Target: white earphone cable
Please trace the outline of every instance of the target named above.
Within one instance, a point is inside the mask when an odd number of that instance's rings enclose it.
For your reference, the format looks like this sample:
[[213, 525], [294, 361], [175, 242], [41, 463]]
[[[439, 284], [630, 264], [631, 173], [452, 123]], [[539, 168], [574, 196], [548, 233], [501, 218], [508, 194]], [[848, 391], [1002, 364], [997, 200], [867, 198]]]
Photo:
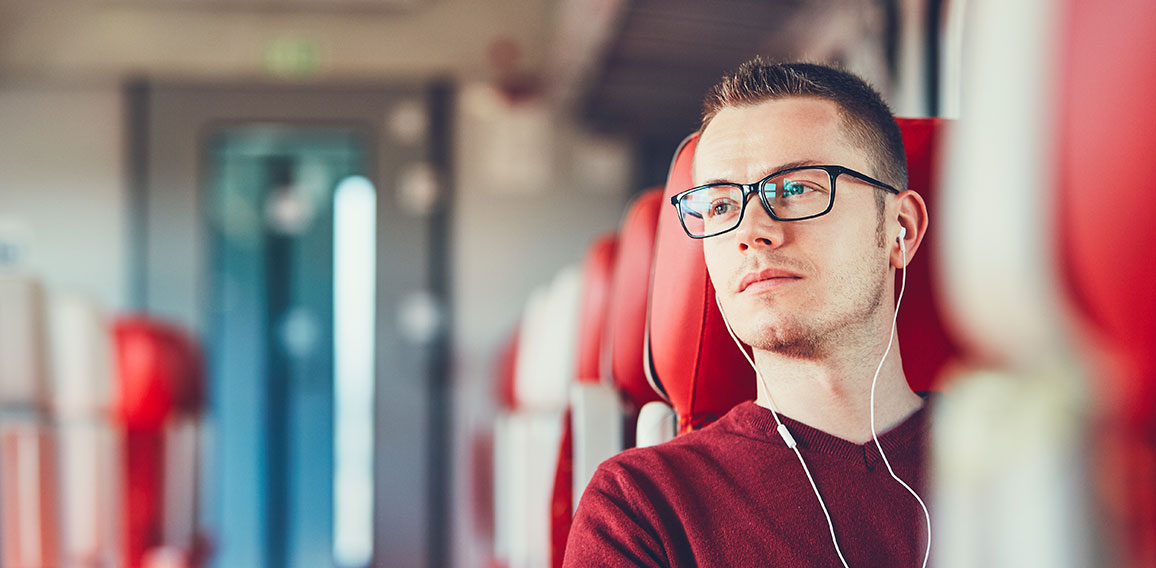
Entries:
[[[746, 351], [732, 329], [722, 309], [721, 304], [718, 305], [726, 328], [732, 339], [753, 369], [767, 396], [771, 411], [777, 426], [777, 430], [789, 448], [793, 450], [804, 470], [806, 476], [820, 505], [827, 522], [832, 541], [838, 556], [844, 568], [850, 568], [844, 557], [836, 537], [832, 519], [829, 512], [805, 461], [801, 455], [796, 442], [780, 419], [769, 390], [765, 380], [751, 357]], [[716, 295], [716, 304], [718, 300]]]
[[[888, 345], [878, 365], [872, 381], [870, 401], [870, 413], [872, 437], [879, 452], [892, 478], [907, 490], [919, 503], [925, 515], [927, 528], [927, 545], [922, 565], [926, 568], [931, 548], [931, 521], [929, 512], [923, 500], [910, 486], [896, 475], [879, 441], [875, 423], [875, 390], [881, 370], [893, 346], [896, 333], [898, 312], [905, 290], [907, 256], [903, 230], [899, 240], [903, 254], [903, 263], [900, 292], [896, 302]], [[826, 519], [833, 544], [843, 567], [850, 568], [839, 546], [830, 514], [805, 461], [801, 455], [796, 442], [780, 419], [768, 385], [753, 359], [744, 348], [731, 327], [716, 294], [716, 303], [728, 333], [754, 371], [765, 393], [780, 435], [789, 448], [794, 451], [818, 500]]]
[[875, 421], [875, 392], [877, 383], [881, 370], [894, 343], [897, 326], [897, 316], [905, 289], [907, 260], [906, 253], [906, 248], [901, 235], [900, 239], [901, 249], [903, 253], [903, 272], [901, 278], [901, 288], [897, 300], [891, 328], [889, 343], [875, 373], [871, 388], [870, 412], [872, 436], [878, 451], [892, 478], [901, 485], [917, 500], [925, 515], [927, 530], [927, 545], [922, 565], [925, 568], [929, 558], [931, 543], [931, 521], [929, 512], [923, 500], [909, 485], [896, 475], [878, 439]]

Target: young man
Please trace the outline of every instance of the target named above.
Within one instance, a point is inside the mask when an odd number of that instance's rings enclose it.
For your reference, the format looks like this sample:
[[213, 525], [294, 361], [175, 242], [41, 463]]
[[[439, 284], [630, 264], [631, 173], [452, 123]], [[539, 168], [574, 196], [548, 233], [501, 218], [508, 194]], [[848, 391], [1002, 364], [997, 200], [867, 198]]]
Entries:
[[757, 400], [737, 407], [713, 425], [655, 447], [630, 450], [602, 464], [580, 500], [567, 547], [566, 566], [919, 566], [926, 558], [928, 525], [920, 499], [927, 429], [926, 401], [907, 386], [897, 343], [892, 343], [895, 273], [916, 254], [929, 222], [922, 197], [906, 188], [906, 161], [900, 133], [886, 104], [872, 88], [852, 74], [811, 64], [768, 65], [756, 58], [709, 92], [694, 161], [694, 187], [678, 195], [676, 209], [689, 237], [702, 239], [703, 253], [722, 310], [738, 339], [750, 346], [759, 378]]

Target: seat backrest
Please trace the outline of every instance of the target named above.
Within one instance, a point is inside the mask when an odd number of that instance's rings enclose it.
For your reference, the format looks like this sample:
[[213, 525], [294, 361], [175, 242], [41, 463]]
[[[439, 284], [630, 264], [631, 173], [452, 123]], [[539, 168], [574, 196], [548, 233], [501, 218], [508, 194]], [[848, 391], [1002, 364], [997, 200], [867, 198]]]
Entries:
[[[938, 118], [897, 118], [904, 141], [908, 166], [908, 188], [919, 192], [926, 202], [930, 217], [930, 222], [918, 255], [913, 258], [906, 269], [906, 288], [898, 316], [897, 331], [906, 376], [912, 389], [921, 391], [937, 389], [945, 368], [959, 356], [960, 349], [948, 331], [942, 304], [938, 275], [933, 269], [933, 261], [938, 244], [940, 229], [939, 219], [947, 213], [936, 209], [942, 143], [951, 121]], [[900, 287], [897, 274], [896, 291]]]
[[652, 264], [659, 221], [662, 211], [663, 191], [655, 187], [639, 195], [627, 211], [620, 230], [619, 249], [613, 272], [606, 333], [603, 348], [603, 376], [608, 376], [613, 384], [622, 394], [625, 402], [632, 413], [648, 402], [659, 400], [659, 396], [652, 387], [644, 368], [644, 341], [647, 313], [647, 302], [652, 274]]
[[496, 366], [496, 396], [499, 411], [489, 436], [489, 441], [482, 444], [487, 447], [479, 449], [474, 466], [487, 470], [473, 478], [477, 505], [475, 509], [481, 517], [477, 523], [483, 535], [492, 535], [493, 559], [506, 559], [509, 555], [510, 508], [510, 493], [508, 468], [510, 463], [508, 441], [508, 416], [516, 405], [514, 390], [517, 351], [520, 340], [520, 329], [516, 327], [508, 335], [499, 354]]
[[605, 332], [612, 277], [618, 249], [618, 238], [616, 234], [607, 234], [596, 239], [588, 251], [583, 266], [577, 352], [576, 359], [576, 380], [580, 382], [601, 383], [604, 376], [602, 368], [602, 346]]
[[663, 393], [679, 418], [679, 433], [696, 429], [717, 419], [738, 403], [755, 398], [754, 373], [727, 333], [714, 298], [714, 288], [708, 276], [700, 241], [687, 238], [670, 203], [673, 195], [692, 186], [691, 168], [698, 137], [693, 135], [684, 141], [675, 154], [664, 191], [657, 226], [646, 327], [647, 370], [656, 390]]
[[[1091, 386], [1099, 406], [1092, 446], [1100, 448], [1091, 463], [1103, 525], [1111, 527], [1116, 545], [1114, 564], [1122, 566], [1156, 566], [1156, 348], [1156, 263], [1152, 262], [1156, 241], [1156, 185], [1151, 170], [1151, 137], [1156, 125], [1156, 70], [1148, 58], [1156, 47], [1156, 4], [1077, 0], [1068, 3], [1060, 85], [1059, 134], [1056, 181], [1060, 191], [1056, 225], [1061, 267], [1066, 291], [1082, 316], [1083, 332], [1085, 355], [1092, 355]], [[1111, 89], [1095, 77], [1110, 77]]]
[[[662, 190], [654, 189], [643, 193], [628, 206], [613, 253], [609, 251], [605, 239], [595, 242], [586, 259], [584, 295], [592, 305], [584, 310], [582, 338], [600, 336], [600, 344], [579, 340], [579, 381], [571, 390], [571, 430], [564, 433], [555, 487], [552, 556], [554, 566], [561, 566], [572, 513], [585, 487], [602, 461], [632, 445], [633, 425], [639, 406], [658, 398], [643, 373], [642, 343], [646, 300], [654, 236]], [[582, 367], [596, 363], [599, 367], [594, 375]], [[606, 299], [600, 307], [593, 302], [600, 296]]]
[[[1156, 26], [1153, 3], [1119, 4], [1107, 9], [1098, 2], [1083, 0], [1069, 3], [1075, 18], [1070, 32], [1074, 43], [1067, 45], [1065, 87], [1070, 95], [1063, 100], [1062, 140], [1057, 161], [1060, 193], [1057, 224], [1062, 267], [1068, 291], [1097, 333], [1104, 334], [1114, 345], [1115, 357], [1121, 366], [1104, 377], [1112, 383], [1103, 389], [1124, 420], [1156, 437], [1156, 300], [1156, 262], [1152, 262], [1156, 239], [1156, 184], [1150, 168], [1151, 134], [1156, 126], [1156, 111], [1151, 102], [1156, 93], [1156, 73], [1144, 57], [1147, 51], [1130, 41], [1141, 41], [1152, 47]], [[1137, 65], [1125, 76], [1113, 77], [1114, 88], [1106, 89], [1086, 77], [1100, 71], [1106, 59], [1117, 65]], [[1101, 42], [1104, 25], [1121, 34], [1114, 42]], [[1113, 188], [1110, 198], [1088, 197], [1105, 188]]]
[[558, 457], [564, 434], [563, 427], [570, 386], [574, 380], [576, 368], [581, 280], [581, 271], [576, 267], [569, 267], [559, 272], [550, 284], [535, 291], [528, 302], [521, 323], [515, 356], [511, 411], [499, 415], [495, 430], [495, 551], [498, 560], [512, 568], [546, 565], [549, 561], [551, 550], [551, 514]]
[[575, 505], [594, 468], [604, 459], [621, 450], [621, 422], [616, 419], [621, 413], [616, 394], [601, 378], [601, 351], [613, 268], [617, 251], [617, 235], [610, 234], [597, 238], [587, 251], [583, 264], [575, 375], [570, 391], [570, 403], [563, 420], [563, 432], [558, 450], [550, 510], [551, 544], [551, 565], [561, 566]]
[[115, 398], [112, 357], [113, 348], [108, 319], [98, 305], [82, 297], [61, 295], [54, 299], [50, 318], [52, 353], [54, 414], [56, 419], [59, 444], [62, 531], [61, 546], [65, 565], [124, 565], [120, 557], [123, 540], [121, 511], [125, 489], [118, 473], [121, 466], [120, 444], [110, 419], [110, 411]]
[[197, 414], [203, 405], [204, 381], [203, 364], [199, 350], [192, 337], [178, 327], [144, 316], [126, 316], [118, 319], [113, 325], [117, 383], [115, 409], [123, 434], [125, 504], [123, 528], [126, 532], [125, 565], [140, 566], [152, 549], [176, 550], [194, 557], [200, 553], [201, 543], [197, 534]]
[[[696, 429], [718, 419], [736, 404], [755, 397], [754, 373], [727, 333], [716, 304], [714, 289], [706, 270], [700, 241], [687, 238], [669, 202], [673, 195], [692, 186], [691, 168], [698, 135], [692, 135], [679, 147], [671, 166], [663, 201], [664, 209], [659, 219], [647, 324], [649, 369], [656, 388], [664, 392], [679, 418], [679, 433]], [[936, 230], [934, 216], [920, 253], [908, 267], [907, 286], [899, 316], [899, 334], [907, 378], [915, 390], [928, 390], [958, 350], [946, 330], [937, 301], [937, 287], [929, 258], [933, 253]], [[909, 169], [909, 187], [921, 193], [934, 213], [940, 141], [947, 122], [941, 119], [897, 119], [904, 137]]]
[[59, 495], [57, 484], [57, 441], [49, 414], [48, 343], [44, 293], [38, 279], [0, 266], [0, 566], [51, 566], [60, 564], [58, 538], [61, 532], [58, 515]]

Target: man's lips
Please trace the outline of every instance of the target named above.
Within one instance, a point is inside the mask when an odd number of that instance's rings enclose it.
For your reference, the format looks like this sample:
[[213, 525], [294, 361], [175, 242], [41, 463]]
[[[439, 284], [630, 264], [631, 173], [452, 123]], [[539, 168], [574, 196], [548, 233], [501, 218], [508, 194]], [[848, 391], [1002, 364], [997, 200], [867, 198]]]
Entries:
[[748, 273], [740, 280], [738, 287], [738, 292], [741, 293], [754, 284], [762, 282], [768, 282], [768, 284], [793, 280], [801, 278], [799, 275], [785, 270], [772, 268], [760, 271]]

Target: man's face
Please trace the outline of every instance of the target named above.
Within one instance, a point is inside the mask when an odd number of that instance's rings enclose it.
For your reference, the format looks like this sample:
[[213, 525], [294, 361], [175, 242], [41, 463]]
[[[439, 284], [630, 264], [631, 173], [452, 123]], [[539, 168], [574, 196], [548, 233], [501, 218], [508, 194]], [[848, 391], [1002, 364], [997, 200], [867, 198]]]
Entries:
[[[874, 187], [845, 175], [838, 178], [835, 203], [828, 215], [802, 221], [780, 222], [772, 219], [753, 195], [738, 229], [703, 241], [705, 261], [722, 306], [738, 337], [754, 347], [800, 357], [820, 357], [831, 349], [854, 347], [846, 342], [863, 341], [878, 324], [885, 295], [891, 293], [888, 252], [876, 239], [879, 224]], [[751, 183], [789, 165], [804, 163], [841, 165], [875, 177], [865, 152], [846, 143], [836, 103], [821, 99], [796, 97], [763, 102], [757, 105], [723, 109], [714, 117], [699, 141], [694, 164], [695, 185], [719, 181]]]

